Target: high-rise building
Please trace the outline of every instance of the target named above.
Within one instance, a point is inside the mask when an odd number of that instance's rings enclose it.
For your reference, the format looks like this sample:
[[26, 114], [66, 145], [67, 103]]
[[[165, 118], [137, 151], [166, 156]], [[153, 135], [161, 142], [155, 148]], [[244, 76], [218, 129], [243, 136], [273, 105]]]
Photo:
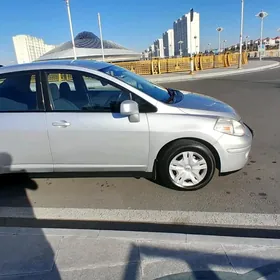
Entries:
[[[174, 35], [175, 56], [176, 55], [186, 55], [191, 53], [199, 53], [200, 49], [200, 17], [199, 13], [195, 12], [194, 11], [193, 18], [193, 22], [190, 22], [190, 17], [190, 13], [184, 15], [173, 23]], [[190, 34], [190, 23], [192, 24], [192, 34]]]
[[48, 45], [44, 43], [43, 39], [42, 39], [28, 35], [17, 35], [13, 37], [13, 42], [16, 56], [18, 64], [24, 63], [28, 63], [34, 61], [49, 51], [55, 48], [55, 46], [53, 45]]
[[166, 57], [170, 57], [174, 56], [174, 33], [173, 29], [170, 29], [163, 33], [163, 38], [164, 56]]
[[157, 39], [154, 43], [155, 51], [155, 55], [156, 57], [160, 57], [163, 58], [164, 56], [164, 52], [163, 39], [161, 38], [159, 39]]
[[150, 54], [149, 52], [149, 58], [151, 58], [157, 55], [155, 53], [155, 47], [153, 43], [151, 46], [150, 44], [149, 50]]

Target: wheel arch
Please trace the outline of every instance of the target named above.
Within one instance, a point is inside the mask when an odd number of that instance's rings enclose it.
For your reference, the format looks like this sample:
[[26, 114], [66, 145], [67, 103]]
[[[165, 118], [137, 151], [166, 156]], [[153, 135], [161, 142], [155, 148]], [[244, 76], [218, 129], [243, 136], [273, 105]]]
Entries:
[[215, 159], [216, 167], [219, 171], [220, 173], [221, 167], [221, 160], [217, 150], [216, 151], [215, 147], [208, 142], [204, 140], [198, 138], [192, 137], [183, 137], [181, 138], [175, 139], [165, 144], [159, 151], [154, 162], [154, 167], [153, 169], [155, 172], [156, 168], [156, 164], [159, 158], [164, 151], [171, 145], [175, 142], [181, 140], [190, 140], [195, 141], [204, 145], [210, 150], [213, 155]]

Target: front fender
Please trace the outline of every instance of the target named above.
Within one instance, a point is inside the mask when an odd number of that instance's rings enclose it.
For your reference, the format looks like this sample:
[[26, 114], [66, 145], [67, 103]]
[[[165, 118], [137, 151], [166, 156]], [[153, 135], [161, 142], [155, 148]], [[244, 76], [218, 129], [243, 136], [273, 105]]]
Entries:
[[181, 139], [188, 138], [196, 138], [208, 143], [212, 146], [214, 146], [222, 135], [221, 133], [216, 131], [213, 129], [218, 117], [191, 116], [193, 115], [180, 115], [150, 114], [148, 118], [150, 133], [150, 144], [148, 164], [147, 172], [152, 172], [155, 159], [156, 159], [159, 152], [162, 148], [171, 142]]

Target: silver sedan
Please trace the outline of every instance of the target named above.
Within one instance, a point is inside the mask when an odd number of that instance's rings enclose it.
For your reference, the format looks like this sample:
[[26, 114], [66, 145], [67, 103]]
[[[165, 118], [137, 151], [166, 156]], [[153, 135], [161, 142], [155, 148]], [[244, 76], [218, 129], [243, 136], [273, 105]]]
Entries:
[[114, 65], [102, 62], [75, 60], [77, 61], [50, 61], [4, 67], [0, 67], [0, 173], [21, 172], [111, 172], [128, 172], [134, 175], [152, 176], [164, 185], [185, 190], [196, 190], [208, 184], [212, 178], [217, 167], [221, 173], [242, 169], [246, 163], [251, 148], [252, 136], [251, 130], [243, 123], [241, 118], [233, 108], [226, 104], [209, 96], [158, 86], [129, 71]]

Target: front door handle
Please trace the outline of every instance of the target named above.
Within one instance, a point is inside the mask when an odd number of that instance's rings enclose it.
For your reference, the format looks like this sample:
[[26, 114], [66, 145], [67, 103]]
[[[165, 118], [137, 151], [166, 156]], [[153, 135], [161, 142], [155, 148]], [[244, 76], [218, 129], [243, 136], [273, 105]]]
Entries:
[[65, 120], [60, 120], [62, 121], [57, 121], [52, 123], [53, 126], [58, 127], [65, 128], [71, 125], [70, 123]]

